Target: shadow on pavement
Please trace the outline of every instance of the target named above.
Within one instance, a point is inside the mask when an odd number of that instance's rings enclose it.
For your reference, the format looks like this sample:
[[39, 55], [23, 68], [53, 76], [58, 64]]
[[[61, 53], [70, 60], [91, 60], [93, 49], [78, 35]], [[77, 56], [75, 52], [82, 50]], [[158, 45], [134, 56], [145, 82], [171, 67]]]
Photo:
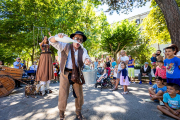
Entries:
[[[84, 93], [84, 104], [82, 109], [82, 113], [84, 117], [88, 120], [153, 120], [169, 120], [173, 118], [171, 118], [162, 114], [162, 113], [158, 111], [156, 107], [160, 103], [148, 103], [143, 101], [143, 99], [148, 99], [149, 97], [148, 92], [148, 88], [151, 86], [147, 84], [138, 85], [140, 84], [131, 84], [128, 88], [131, 93], [124, 95], [120, 95], [123, 90], [119, 85], [119, 91], [112, 91], [109, 89], [103, 89], [101, 92], [100, 88], [96, 88], [92, 85], [83, 87]], [[28, 98], [24, 97], [24, 90], [23, 88], [15, 90], [10, 96], [0, 98], [0, 120], [24, 120], [28, 119], [33, 120], [59, 120], [59, 111], [57, 106], [58, 104], [59, 86], [58, 82], [53, 84], [51, 84], [53, 93], [49, 94], [43, 97], [40, 95], [38, 99], [32, 98]], [[76, 115], [75, 114], [75, 100], [72, 95], [72, 91], [70, 91], [67, 107], [66, 113], [66, 120], [75, 120]]]

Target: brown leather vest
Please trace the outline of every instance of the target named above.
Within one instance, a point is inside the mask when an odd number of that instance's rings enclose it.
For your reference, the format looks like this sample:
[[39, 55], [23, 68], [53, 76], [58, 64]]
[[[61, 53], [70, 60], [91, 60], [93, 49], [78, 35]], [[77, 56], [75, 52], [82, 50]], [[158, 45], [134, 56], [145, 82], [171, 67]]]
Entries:
[[[72, 45], [68, 43], [68, 45], [67, 43], [65, 47], [63, 51], [62, 49], [61, 56], [61, 61], [60, 66], [61, 74], [64, 74], [65, 67], [67, 60], [69, 52], [70, 49], [71, 51], [70, 45]], [[82, 70], [84, 64], [82, 60], [83, 50], [81, 47], [78, 49], [78, 65], [80, 70]]]

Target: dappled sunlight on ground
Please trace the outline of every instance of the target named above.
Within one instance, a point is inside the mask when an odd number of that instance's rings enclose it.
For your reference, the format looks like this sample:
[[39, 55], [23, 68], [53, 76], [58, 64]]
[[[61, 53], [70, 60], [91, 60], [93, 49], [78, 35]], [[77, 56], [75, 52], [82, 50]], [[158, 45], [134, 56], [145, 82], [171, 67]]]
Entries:
[[108, 111], [108, 113], [119, 112], [124, 113], [127, 111], [125, 109], [120, 106], [113, 106], [105, 104], [106, 105], [101, 105], [97, 107], [94, 107], [94, 110], [96, 110], [96, 112], [103, 112], [107, 113]]
[[[123, 87], [120, 85], [118, 91], [112, 91], [106, 88], [101, 91], [100, 88], [94, 88], [94, 85], [83, 85], [84, 99], [84, 104], [82, 108], [82, 113], [84, 117], [88, 120], [126, 120], [130, 119], [137, 120], [152, 120], [150, 119], [159, 120], [167, 120], [172, 119], [168, 117], [163, 115], [156, 109], [157, 103], [148, 103], [143, 100], [149, 98], [148, 89], [151, 86], [147, 84], [138, 85], [140, 84], [133, 84], [128, 87], [130, 93], [122, 96], [121, 92], [123, 92]], [[24, 95], [24, 88], [17, 89], [10, 94], [10, 95], [6, 97], [0, 98], [0, 120], [39, 120], [59, 120], [58, 100], [59, 90], [59, 84], [54, 82], [51, 86], [53, 93], [49, 94], [45, 96], [40, 96], [36, 99], [31, 97], [27, 98]], [[70, 89], [66, 113], [65, 111], [66, 120], [75, 120], [76, 116], [75, 111], [75, 100], [72, 94], [72, 89]]]

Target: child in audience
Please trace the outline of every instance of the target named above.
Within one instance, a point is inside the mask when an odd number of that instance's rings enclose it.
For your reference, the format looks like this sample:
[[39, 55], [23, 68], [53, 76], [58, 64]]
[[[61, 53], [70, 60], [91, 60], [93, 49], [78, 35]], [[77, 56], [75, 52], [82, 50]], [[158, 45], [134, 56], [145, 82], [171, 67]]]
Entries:
[[166, 80], [166, 67], [164, 65], [163, 61], [157, 61], [158, 65], [156, 68], [155, 78], [157, 76], [158, 76], [162, 78], [163, 80], [164, 85], [166, 85], [167, 81]]
[[128, 94], [128, 91], [127, 86], [129, 85], [129, 81], [127, 73], [128, 73], [126, 69], [126, 65], [125, 62], [122, 62], [121, 65], [122, 71], [121, 69], [120, 78], [120, 85], [123, 85], [124, 89], [124, 92], [120, 93], [123, 94]]
[[156, 71], [156, 62], [157, 60], [156, 55], [157, 54], [153, 53], [151, 58], [151, 62], [153, 69], [154, 75]]
[[55, 63], [53, 66], [54, 73], [54, 77], [55, 83], [57, 80], [57, 78], [58, 74], [57, 76], [58, 68], [57, 70]]
[[152, 101], [157, 100], [161, 101], [160, 102], [161, 105], [162, 103], [161, 102], [163, 99], [163, 94], [167, 91], [167, 87], [163, 84], [163, 79], [161, 77], [157, 76], [158, 77], [155, 77], [156, 84], [155, 84], [151, 87], [149, 89], [149, 93]]
[[163, 113], [167, 115], [176, 119], [180, 120], [180, 95], [176, 93], [180, 92], [178, 91], [180, 90], [179, 85], [171, 83], [167, 84], [167, 94], [166, 92], [163, 96], [163, 101], [165, 106], [162, 106], [158, 105], [157, 108], [159, 110]]
[[107, 70], [105, 69], [104, 68], [104, 72], [102, 76], [98, 78], [100, 79], [97, 80], [97, 82], [99, 82], [103, 79], [107, 78], [108, 76]]
[[157, 59], [156, 60], [156, 55], [157, 54], [153, 53], [151, 59], [151, 63], [156, 63]]
[[180, 85], [180, 58], [176, 57], [175, 55], [174, 57], [175, 49], [174, 47], [166, 47], [165, 49], [166, 57], [167, 57], [164, 61], [164, 66], [166, 66], [166, 71], [167, 83], [174, 83]]
[[112, 73], [113, 77], [112, 84], [115, 85], [116, 77], [117, 77], [118, 67], [119, 66], [115, 65], [115, 68], [114, 68]]

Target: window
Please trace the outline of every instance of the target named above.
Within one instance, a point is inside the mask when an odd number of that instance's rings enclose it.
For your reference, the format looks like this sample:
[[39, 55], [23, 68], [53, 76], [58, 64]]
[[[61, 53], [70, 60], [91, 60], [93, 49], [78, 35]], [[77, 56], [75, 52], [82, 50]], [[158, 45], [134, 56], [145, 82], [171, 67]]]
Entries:
[[138, 25], [140, 24], [140, 19], [136, 19], [137, 26]]

